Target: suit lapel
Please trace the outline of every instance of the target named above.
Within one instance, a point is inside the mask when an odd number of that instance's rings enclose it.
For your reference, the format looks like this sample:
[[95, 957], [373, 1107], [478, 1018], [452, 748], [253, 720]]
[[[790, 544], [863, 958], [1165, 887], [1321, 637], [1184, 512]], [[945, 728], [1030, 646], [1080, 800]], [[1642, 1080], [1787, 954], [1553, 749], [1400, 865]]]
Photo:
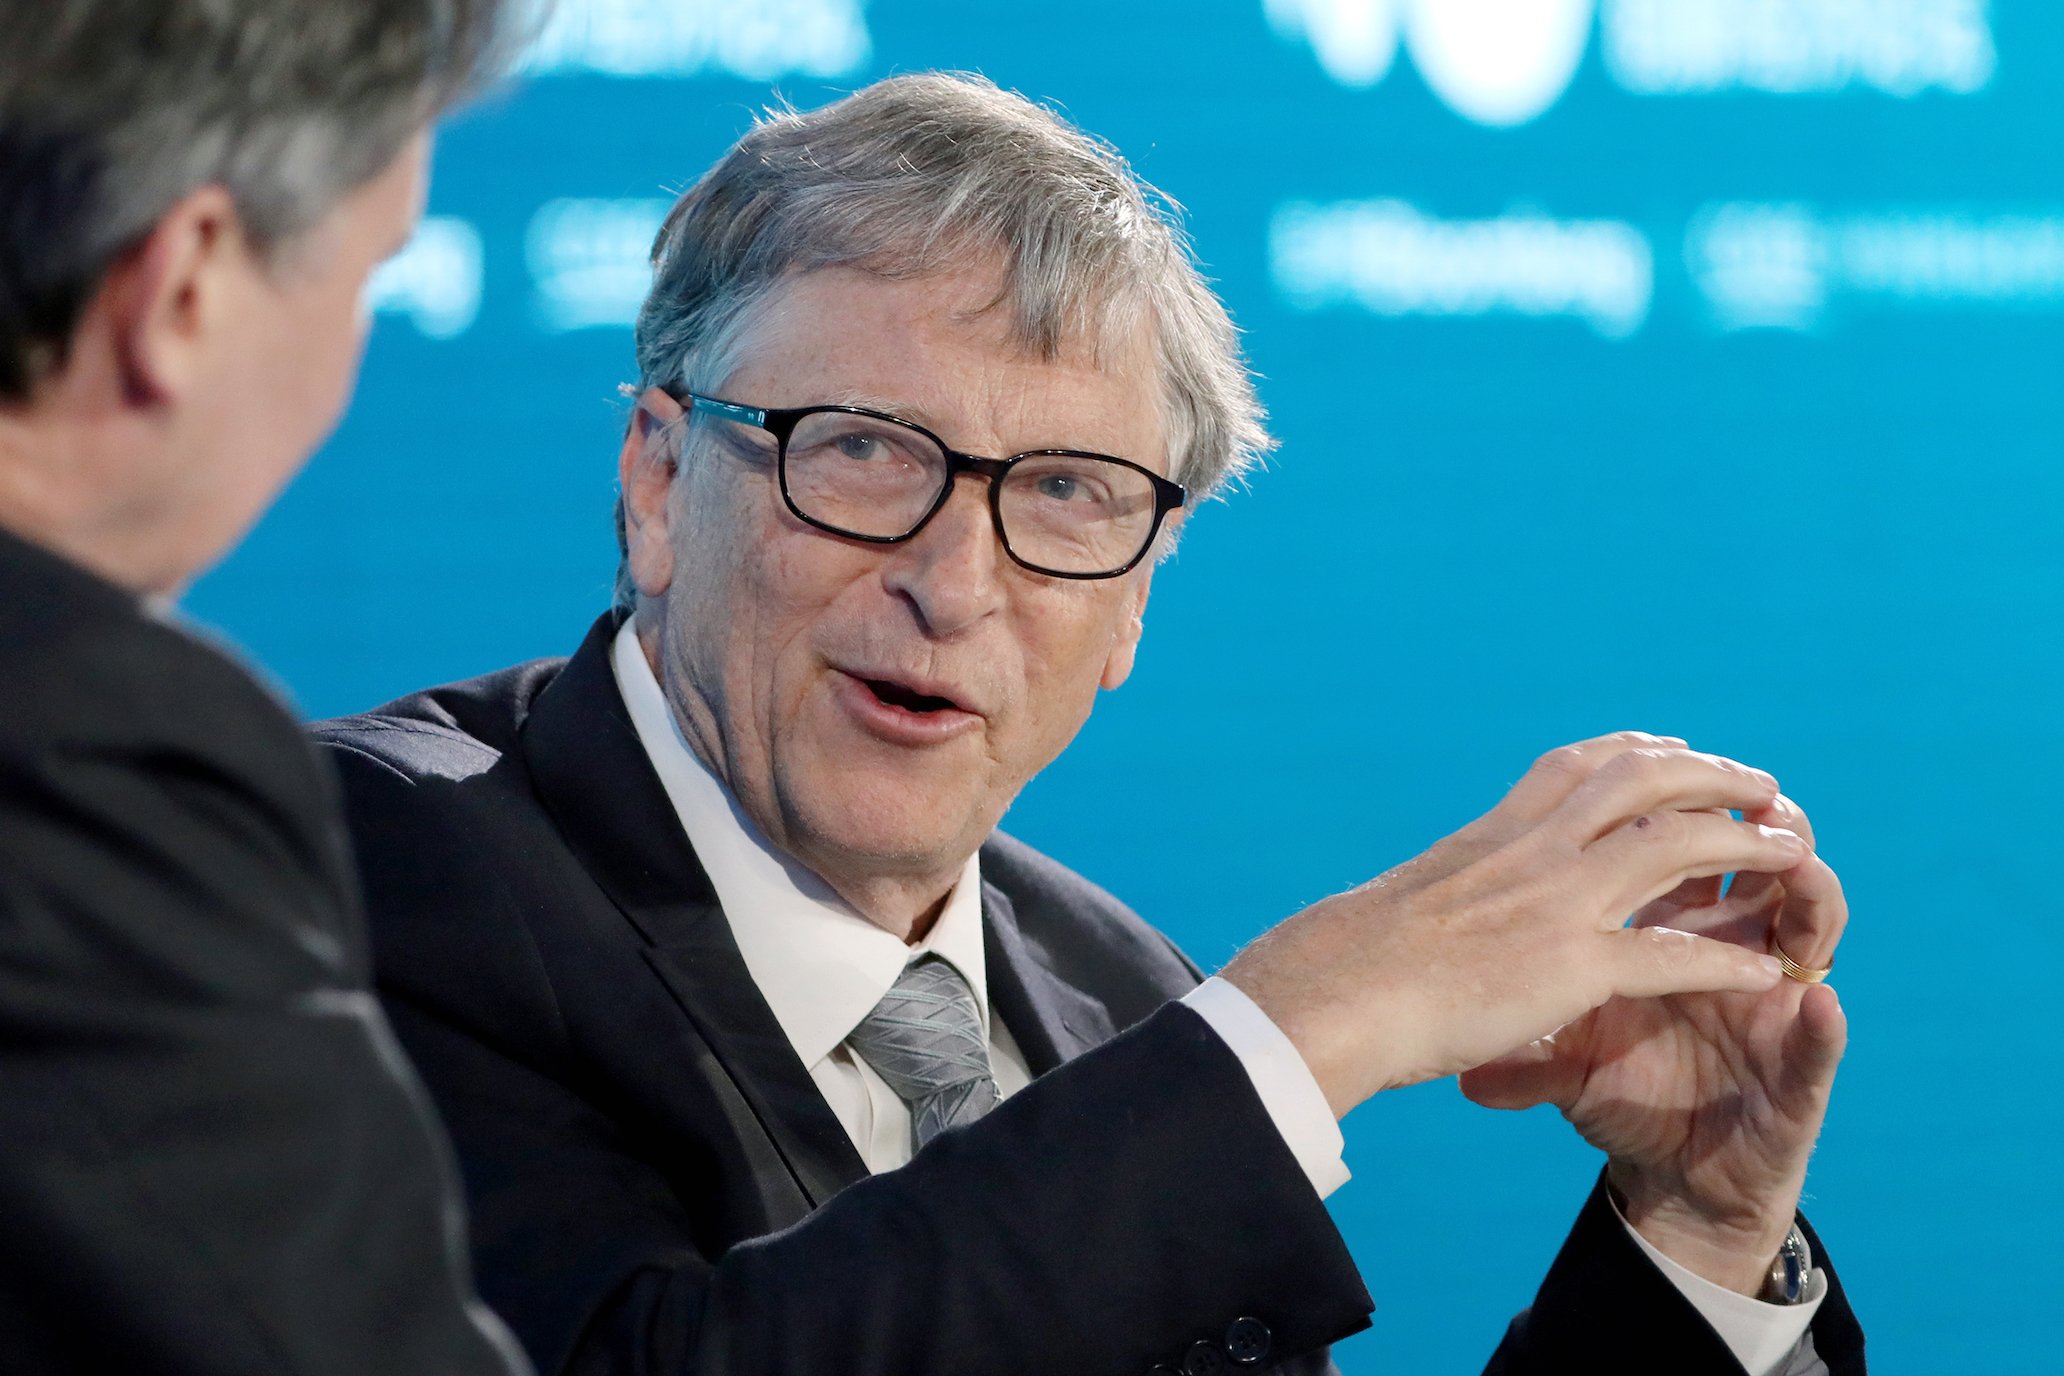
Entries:
[[[598, 622], [564, 670], [539, 694], [523, 727], [523, 746], [541, 798], [581, 864], [631, 923], [651, 969], [712, 1053], [712, 1072], [728, 1080], [732, 1100], [751, 1121], [733, 1123], [741, 1136], [765, 1167], [784, 1177], [802, 1197], [788, 1201], [798, 1218], [868, 1172], [751, 978], [715, 893], [636, 734], [615, 682], [609, 656], [619, 621], [611, 615]], [[671, 1067], [654, 1067], [651, 1083], [666, 1084]]]
[[985, 957], [992, 1009], [1017, 1042], [1033, 1075], [1039, 1076], [1110, 1039], [1117, 1032], [1105, 1008], [1095, 999], [1056, 976], [1039, 957], [1019, 926], [1012, 901], [994, 883], [983, 884]]

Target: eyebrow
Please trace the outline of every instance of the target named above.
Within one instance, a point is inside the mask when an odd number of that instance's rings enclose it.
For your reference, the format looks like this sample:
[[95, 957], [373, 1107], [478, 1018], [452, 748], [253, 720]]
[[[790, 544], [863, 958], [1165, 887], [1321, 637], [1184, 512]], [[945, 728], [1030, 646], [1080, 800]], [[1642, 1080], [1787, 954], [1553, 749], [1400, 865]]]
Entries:
[[[850, 406], [887, 414], [896, 418], [915, 423], [944, 438], [944, 427], [921, 407], [902, 403], [881, 395], [854, 388], [833, 389], [823, 401], [810, 404]], [[1128, 458], [1114, 449], [1065, 445], [1041, 445], [1032, 449], [1012, 452], [1034, 453], [1049, 449], [1080, 453], [1092, 453], [1110, 457], [1126, 458], [1128, 462], [1146, 462]]]
[[920, 407], [897, 401], [888, 397], [855, 389], [835, 389], [823, 404], [849, 406], [887, 413], [901, 419], [910, 420], [935, 431], [940, 428], [933, 417]]

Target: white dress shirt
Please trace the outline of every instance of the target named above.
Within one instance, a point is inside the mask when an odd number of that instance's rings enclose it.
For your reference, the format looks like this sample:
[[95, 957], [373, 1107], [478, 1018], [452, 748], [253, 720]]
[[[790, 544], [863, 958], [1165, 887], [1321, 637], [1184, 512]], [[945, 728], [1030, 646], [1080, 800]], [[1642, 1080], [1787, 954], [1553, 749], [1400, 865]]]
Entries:
[[[628, 620], [613, 644], [612, 665], [633, 726], [710, 880], [749, 972], [791, 1044], [871, 1173], [895, 1169], [912, 1156], [909, 1107], [845, 1042], [917, 954], [933, 953], [949, 961], [968, 983], [987, 1033], [993, 1077], [1003, 1098], [1025, 1087], [1031, 1077], [1021, 1051], [988, 1004], [978, 855], [969, 857], [936, 923], [914, 947], [859, 915], [815, 874], [774, 847], [688, 746]], [[1348, 1181], [1342, 1135], [1320, 1088], [1293, 1044], [1258, 1006], [1233, 984], [1212, 977], [1182, 1000], [1222, 1038], [1241, 1062], [1266, 1111], [1322, 1199]], [[1637, 1243], [1711, 1323], [1752, 1376], [1771, 1376], [1798, 1344], [1827, 1289], [1825, 1277], [1816, 1272], [1808, 1301], [1796, 1306], [1768, 1305], [1714, 1285], [1673, 1262], [1635, 1233]]]

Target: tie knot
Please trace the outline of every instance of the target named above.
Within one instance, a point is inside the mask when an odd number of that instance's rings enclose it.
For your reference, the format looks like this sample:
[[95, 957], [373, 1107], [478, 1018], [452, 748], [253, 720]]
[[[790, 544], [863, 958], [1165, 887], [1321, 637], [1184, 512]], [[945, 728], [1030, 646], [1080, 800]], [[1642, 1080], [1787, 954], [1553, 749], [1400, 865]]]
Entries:
[[968, 983], [948, 961], [929, 953], [908, 964], [896, 982], [848, 1038], [849, 1044], [911, 1108], [918, 1146], [938, 1131], [979, 1117], [997, 1102], [980, 1011]]

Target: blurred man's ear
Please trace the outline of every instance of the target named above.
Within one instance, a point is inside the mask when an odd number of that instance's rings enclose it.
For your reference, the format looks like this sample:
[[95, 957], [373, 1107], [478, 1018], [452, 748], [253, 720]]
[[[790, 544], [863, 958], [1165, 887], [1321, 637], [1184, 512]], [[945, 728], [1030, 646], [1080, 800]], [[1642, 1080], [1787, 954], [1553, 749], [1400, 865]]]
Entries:
[[238, 299], [260, 267], [248, 243], [231, 197], [222, 186], [207, 186], [190, 193], [171, 208], [142, 242], [115, 263], [87, 308], [76, 342], [87, 350], [103, 349], [128, 404], [158, 404], [185, 396], [212, 365], [217, 333], [238, 308]]
[[668, 499], [676, 469], [677, 441], [664, 436], [662, 431], [685, 415], [679, 403], [660, 388], [649, 388], [641, 395], [627, 429], [619, 459], [619, 476], [625, 527], [626, 554], [632, 579], [642, 597], [661, 597], [672, 582], [674, 556], [669, 524]]

